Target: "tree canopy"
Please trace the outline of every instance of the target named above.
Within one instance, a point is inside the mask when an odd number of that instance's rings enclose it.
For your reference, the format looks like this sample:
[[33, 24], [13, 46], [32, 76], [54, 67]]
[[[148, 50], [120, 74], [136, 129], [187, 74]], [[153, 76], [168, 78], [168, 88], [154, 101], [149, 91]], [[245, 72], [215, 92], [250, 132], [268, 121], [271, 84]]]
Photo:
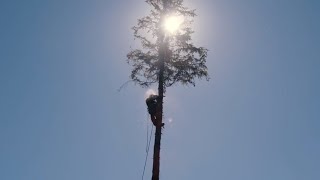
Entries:
[[[152, 8], [149, 15], [146, 16], [139, 19], [137, 25], [133, 27], [134, 35], [135, 39], [140, 40], [142, 48], [131, 50], [127, 55], [127, 62], [133, 66], [131, 74], [131, 79], [136, 83], [144, 87], [147, 87], [159, 81], [159, 72], [162, 68], [163, 74], [163, 81], [164, 87], [168, 87], [178, 82], [184, 85], [190, 84], [195, 86], [195, 80], [204, 78], [209, 81], [206, 63], [207, 53], [207, 49], [203, 47], [197, 47], [190, 41], [192, 40], [191, 36], [194, 32], [191, 27], [195, 15], [195, 10], [191, 10], [183, 5], [183, 0], [145, 0]], [[169, 32], [165, 30], [164, 25], [166, 18], [171, 16], [181, 17], [183, 21], [181, 23], [178, 30], [174, 32]]]

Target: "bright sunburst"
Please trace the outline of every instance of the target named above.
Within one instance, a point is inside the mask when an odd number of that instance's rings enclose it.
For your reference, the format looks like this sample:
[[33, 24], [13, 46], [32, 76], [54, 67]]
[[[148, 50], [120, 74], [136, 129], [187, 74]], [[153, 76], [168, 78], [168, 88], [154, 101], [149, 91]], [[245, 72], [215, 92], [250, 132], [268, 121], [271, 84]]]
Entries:
[[180, 26], [183, 22], [184, 20], [182, 16], [170, 16], [165, 19], [165, 21], [164, 26], [166, 31], [171, 32], [169, 33], [174, 33], [178, 30]]

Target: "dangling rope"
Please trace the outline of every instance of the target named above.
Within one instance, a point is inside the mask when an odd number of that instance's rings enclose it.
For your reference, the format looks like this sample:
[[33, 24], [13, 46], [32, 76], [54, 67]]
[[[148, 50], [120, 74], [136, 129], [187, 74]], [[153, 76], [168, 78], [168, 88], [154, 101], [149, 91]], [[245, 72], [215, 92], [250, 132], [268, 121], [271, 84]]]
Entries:
[[[149, 152], [151, 139], [153, 131], [153, 124], [151, 129], [150, 136], [149, 133], [149, 127], [147, 123], [147, 138], [146, 151], [146, 155], [143, 171], [142, 176], [142, 180], [144, 179], [145, 170], [147, 162], [148, 154]], [[147, 122], [149, 119], [148, 117], [150, 116], [147, 116]]]

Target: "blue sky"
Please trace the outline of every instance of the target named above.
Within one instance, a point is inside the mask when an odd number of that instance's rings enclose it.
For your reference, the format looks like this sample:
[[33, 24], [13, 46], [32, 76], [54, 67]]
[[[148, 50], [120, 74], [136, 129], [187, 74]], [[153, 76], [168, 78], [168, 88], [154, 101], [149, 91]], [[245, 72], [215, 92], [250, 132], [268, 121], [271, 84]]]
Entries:
[[[131, 0], [90, 0], [85, 1], [59, 0], [54, 1], [42, 0], [2, 0], [0, 6], [0, 179], [7, 180], [90, 180], [140, 179], [144, 163], [147, 131], [150, 126], [144, 101], [145, 89], [129, 84], [118, 93], [118, 88], [129, 79], [130, 66], [126, 64], [126, 53], [139, 43], [134, 41], [131, 28], [139, 17], [148, 14], [149, 8], [143, 1]], [[210, 50], [207, 64], [211, 78], [210, 82], [198, 81], [196, 87], [175, 86], [167, 90], [164, 115], [166, 126], [163, 133], [161, 155], [161, 179], [174, 180], [214, 179], [225, 180], [318, 180], [320, 176], [320, 117], [320, 70], [320, 1], [277, 0], [187, 0], [186, 5], [197, 10], [194, 26], [196, 32], [193, 37], [196, 45], [204, 46]], [[152, 157], [149, 155], [145, 178], [150, 180]]]

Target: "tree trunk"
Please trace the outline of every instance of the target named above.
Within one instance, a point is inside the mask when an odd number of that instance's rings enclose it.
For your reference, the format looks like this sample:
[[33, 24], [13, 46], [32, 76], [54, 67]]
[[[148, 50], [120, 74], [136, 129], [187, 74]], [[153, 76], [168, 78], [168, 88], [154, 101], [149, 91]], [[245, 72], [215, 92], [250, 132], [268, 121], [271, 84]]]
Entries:
[[162, 46], [159, 51], [159, 57], [160, 63], [159, 76], [158, 95], [157, 103], [158, 101], [156, 116], [157, 122], [156, 126], [155, 139], [154, 146], [153, 165], [152, 176], [152, 180], [159, 180], [160, 162], [160, 154], [161, 136], [163, 111], [163, 107], [164, 87], [164, 61], [166, 57], [166, 52], [167, 44], [162, 41]]
[[159, 176], [160, 162], [160, 149], [161, 133], [161, 127], [157, 126], [156, 128], [155, 139], [154, 149], [153, 162], [152, 180], [159, 180]]
[[[160, 152], [161, 138], [162, 132], [161, 134], [162, 127], [163, 107], [164, 87], [164, 77], [165, 61], [167, 57], [167, 50], [168, 46], [165, 34], [160, 34], [160, 46], [158, 54], [159, 56], [159, 75], [158, 94], [158, 98], [157, 102], [158, 102], [156, 115], [157, 121], [155, 136], [154, 149], [153, 161], [152, 180], [159, 180], [160, 166]], [[166, 14], [167, 6], [167, 2], [166, 0], [162, 0], [164, 5], [164, 15]], [[163, 19], [162, 15], [160, 19]], [[164, 20], [160, 20], [161, 23]]]
[[[159, 78], [159, 86], [158, 91], [159, 95], [158, 100], [159, 104], [158, 104], [156, 117], [157, 119], [156, 129], [155, 136], [154, 150], [153, 161], [153, 169], [152, 174], [153, 172], [152, 179], [153, 180], [159, 180], [160, 161], [160, 149], [162, 124], [163, 105], [163, 83], [163, 69], [160, 77], [159, 75]], [[160, 80], [161, 78], [162, 80]]]

